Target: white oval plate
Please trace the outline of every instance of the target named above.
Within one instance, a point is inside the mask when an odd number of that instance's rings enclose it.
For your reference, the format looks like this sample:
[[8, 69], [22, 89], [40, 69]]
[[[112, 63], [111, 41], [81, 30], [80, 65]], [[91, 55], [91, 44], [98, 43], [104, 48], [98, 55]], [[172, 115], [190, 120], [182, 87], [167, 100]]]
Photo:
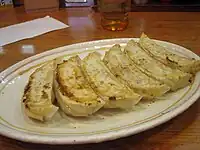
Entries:
[[[25, 85], [27, 84], [29, 76], [38, 66], [47, 61], [66, 54], [66, 59], [73, 55], [79, 54], [81, 58], [85, 57], [89, 52], [98, 51], [103, 54], [111, 46], [118, 43], [123, 46], [131, 39], [127, 38], [121, 39], [114, 39], [95, 41], [75, 44], [59, 48], [39, 54], [24, 60], [12, 66], [1, 73], [0, 74], [0, 134], [12, 138], [23, 141], [36, 143], [59, 144], [70, 144], [91, 143], [95, 143], [119, 138], [138, 133], [161, 124], [171, 119], [184, 111], [196, 101], [200, 95], [200, 72], [196, 74], [194, 82], [192, 85], [178, 91], [165, 95], [162, 99], [151, 101], [142, 101], [130, 111], [108, 110], [101, 110], [91, 117], [85, 118], [75, 118], [66, 116], [61, 112], [57, 113], [53, 119], [53, 120], [45, 124], [33, 121], [24, 115], [21, 109], [21, 99]], [[191, 58], [200, 59], [197, 55], [186, 49], [180, 46], [166, 42], [160, 41], [155, 41], [167, 47], [179, 55], [184, 55]]]

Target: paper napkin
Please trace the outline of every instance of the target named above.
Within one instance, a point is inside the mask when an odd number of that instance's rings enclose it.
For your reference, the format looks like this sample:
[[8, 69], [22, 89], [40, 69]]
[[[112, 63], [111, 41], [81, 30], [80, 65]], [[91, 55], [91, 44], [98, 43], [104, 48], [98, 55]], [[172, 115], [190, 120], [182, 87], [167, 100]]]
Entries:
[[34, 37], [51, 31], [65, 28], [69, 27], [69, 26], [51, 17], [47, 16], [46, 17], [33, 20], [22, 23], [9, 26], [8, 27], [0, 28], [0, 46], [3, 46], [7, 44], [15, 42], [21, 40]]

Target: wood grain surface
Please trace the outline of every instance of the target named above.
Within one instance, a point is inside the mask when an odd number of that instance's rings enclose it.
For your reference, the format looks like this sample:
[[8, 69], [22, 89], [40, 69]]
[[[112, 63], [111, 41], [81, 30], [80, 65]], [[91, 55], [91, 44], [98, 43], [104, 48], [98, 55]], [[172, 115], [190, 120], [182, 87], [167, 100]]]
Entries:
[[[49, 15], [69, 25], [69, 28], [51, 32], [34, 38], [24, 40], [4, 46], [0, 50], [0, 71], [1, 71], [23, 59], [42, 52], [55, 48], [75, 43], [96, 40], [114, 38], [137, 37], [143, 32], [147, 34], [152, 38], [167, 41], [181, 45], [193, 51], [200, 56], [200, 13], [184, 12], [131, 12], [129, 15], [129, 27], [125, 30], [120, 32], [104, 31], [100, 24], [100, 17], [99, 13], [94, 12], [89, 8], [69, 8], [54, 12], [44, 13], [34, 13], [26, 14], [23, 8], [20, 8], [16, 8], [0, 9], [0, 27], [4, 27], [10, 25]], [[87, 150], [85, 149], [98, 150], [147, 150], [200, 150], [200, 102], [199, 100], [186, 111], [170, 121], [153, 129], [128, 137], [112, 141], [97, 144], [77, 145], [70, 146], [64, 145], [58, 146], [35, 144], [26, 143], [6, 138], [7, 137], [0, 136], [0, 150], [65, 150], [71, 149], [76, 150]], [[34, 54], [24, 54], [22, 50], [26, 46], [34, 48]]]

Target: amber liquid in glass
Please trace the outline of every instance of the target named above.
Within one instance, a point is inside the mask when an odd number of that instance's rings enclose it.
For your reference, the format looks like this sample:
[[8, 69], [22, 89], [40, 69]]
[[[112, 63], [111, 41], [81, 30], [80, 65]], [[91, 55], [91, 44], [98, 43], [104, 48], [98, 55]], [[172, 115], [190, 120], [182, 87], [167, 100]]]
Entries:
[[101, 15], [101, 24], [103, 28], [108, 30], [115, 31], [121, 31], [125, 29], [126, 29], [126, 28], [128, 25], [128, 13], [126, 12], [102, 12]]

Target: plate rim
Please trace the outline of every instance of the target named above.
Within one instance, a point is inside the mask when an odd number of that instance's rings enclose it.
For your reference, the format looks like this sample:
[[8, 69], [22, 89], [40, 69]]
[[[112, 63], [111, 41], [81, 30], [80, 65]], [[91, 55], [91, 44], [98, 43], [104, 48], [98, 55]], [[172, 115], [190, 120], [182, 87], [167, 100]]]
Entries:
[[[181, 113], [186, 110], [196, 101], [197, 101], [200, 96], [200, 92], [195, 92], [188, 100], [172, 111], [150, 121], [143, 123], [139, 126], [133, 127], [135, 128], [128, 127], [124, 129], [118, 130], [113, 132], [113, 131], [98, 134], [81, 136], [80, 135], [78, 139], [74, 140], [75, 139], [69, 139], [61, 135], [57, 136], [63, 138], [54, 139], [58, 137], [54, 136], [50, 137], [46, 136], [35, 135], [28, 133], [24, 133], [18, 130], [10, 129], [7, 130], [12, 130], [9, 132], [10, 131], [5, 132], [6, 127], [7, 128], [8, 128], [5, 124], [5, 130], [0, 128], [0, 134], [10, 138], [26, 142], [35, 143], [56, 144], [76, 144], [95, 143], [99, 143], [99, 142], [112, 140], [139, 133], [140, 132], [150, 129], [163, 123], [168, 121]], [[62, 53], [61, 49], [62, 50], [65, 51], [64, 49], [72, 47], [76, 47], [73, 49], [79, 49], [77, 48], [81, 45], [87, 45], [93, 43], [98, 43], [103, 42], [101, 43], [118, 41], [121, 43], [120, 41], [127, 41], [131, 39], [136, 40], [140, 39], [138, 38], [116, 38], [112, 39], [96, 40], [94, 41], [84, 42], [72, 44], [61, 47], [56, 48], [51, 50], [40, 53], [22, 60], [6, 69], [0, 73], [0, 83], [5, 74], [7, 74], [15, 72], [15, 68], [19, 68], [23, 67], [23, 63], [25, 67], [27, 65], [32, 61], [36, 61], [42, 59], [42, 57], [49, 55], [55, 55], [58, 51], [58, 53]], [[159, 42], [168, 44], [172, 46], [173, 47], [177, 47], [199, 58], [200, 58], [198, 55], [187, 49], [179, 45], [172, 43], [164, 41], [158, 40], [154, 40]], [[13, 130], [18, 133], [15, 133], [11, 132]], [[75, 137], [77, 138], [77, 136], [73, 136]], [[199, 84], [198, 87], [200, 86]], [[29, 138], [26, 137], [28, 136]]]

